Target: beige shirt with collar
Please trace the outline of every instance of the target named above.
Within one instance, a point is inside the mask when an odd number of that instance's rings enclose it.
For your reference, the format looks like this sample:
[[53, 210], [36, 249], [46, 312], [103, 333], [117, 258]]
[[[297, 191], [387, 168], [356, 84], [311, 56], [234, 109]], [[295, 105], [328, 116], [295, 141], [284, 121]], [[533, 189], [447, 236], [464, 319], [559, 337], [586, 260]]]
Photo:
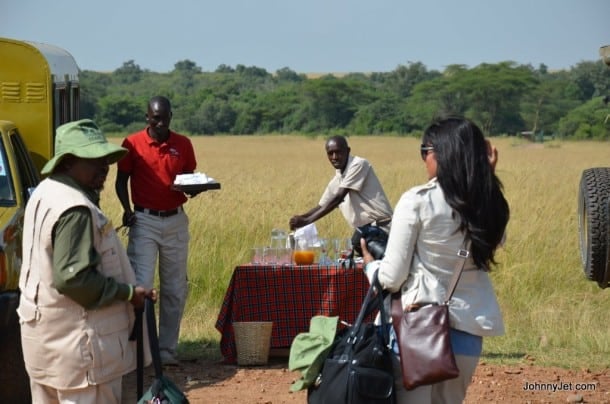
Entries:
[[392, 218], [392, 207], [373, 168], [367, 160], [357, 156], [350, 156], [344, 172], [338, 170], [327, 186], [319, 202], [319, 206], [324, 206], [338, 194], [340, 188], [345, 188], [349, 191], [339, 208], [344, 217], [351, 226], [355, 228], [377, 221], [384, 221]]

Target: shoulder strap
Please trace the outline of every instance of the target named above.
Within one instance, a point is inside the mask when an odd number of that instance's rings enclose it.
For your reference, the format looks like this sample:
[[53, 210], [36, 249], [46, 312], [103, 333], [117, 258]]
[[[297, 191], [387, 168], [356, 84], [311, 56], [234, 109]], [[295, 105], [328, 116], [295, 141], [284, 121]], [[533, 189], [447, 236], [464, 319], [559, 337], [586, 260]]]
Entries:
[[367, 316], [377, 310], [379, 311], [381, 324], [381, 334], [387, 344], [389, 341], [389, 331], [387, 327], [387, 320], [384, 305], [384, 296], [382, 292], [382, 287], [377, 277], [377, 273], [376, 271], [361, 307], [360, 311], [356, 320], [350, 328], [350, 333], [352, 338], [356, 338], [357, 335]]
[[[450, 301], [458, 283], [464, 267], [466, 259], [471, 255], [467, 248], [469, 244], [465, 238], [462, 248], [457, 251], [457, 255], [459, 258], [456, 263], [450, 283], [445, 296], [444, 303], [448, 303]], [[395, 322], [399, 320], [403, 313], [403, 309], [401, 299], [401, 292], [399, 291], [392, 294], [391, 311], [391, 315]]]
[[162, 376], [162, 369], [158, 339], [156, 323], [154, 306], [154, 302], [149, 297], [145, 297], [145, 311], [147, 324], [147, 328], [150, 345], [150, 349], [154, 368], [155, 372], [155, 378], [159, 380]]
[[143, 394], [143, 378], [144, 370], [143, 339], [143, 309], [135, 309], [135, 319], [134, 328], [131, 335], [129, 339], [131, 340], [136, 339], [137, 357], [136, 383], [137, 389], [137, 401], [141, 398]]
[[448, 303], [451, 299], [463, 270], [465, 263], [466, 259], [470, 256], [470, 252], [466, 248], [468, 244], [466, 238], [461, 248], [457, 251], [457, 255], [459, 258], [455, 266], [449, 287], [448, 287], [444, 302]]

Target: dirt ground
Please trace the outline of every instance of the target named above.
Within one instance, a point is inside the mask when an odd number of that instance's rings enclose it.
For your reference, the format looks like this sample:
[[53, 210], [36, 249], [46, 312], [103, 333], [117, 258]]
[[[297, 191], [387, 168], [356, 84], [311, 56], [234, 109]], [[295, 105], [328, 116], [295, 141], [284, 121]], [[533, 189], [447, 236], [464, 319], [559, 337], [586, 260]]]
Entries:
[[[533, 365], [497, 366], [482, 362], [478, 367], [466, 398], [467, 403], [610, 403], [610, 368], [600, 372], [593, 372], [587, 369], [574, 370], [540, 367]], [[261, 404], [306, 403], [306, 392], [291, 393], [289, 389], [291, 384], [300, 377], [299, 373], [288, 371], [287, 358], [271, 358], [266, 366], [244, 367], [223, 364], [219, 362], [193, 360], [181, 362], [179, 366], [165, 367], [164, 374], [182, 388], [191, 403], [220, 404], [228, 403]], [[124, 403], [136, 403], [136, 377], [134, 372], [124, 378], [123, 389]], [[151, 384], [154, 372], [152, 366], [145, 369], [144, 384], [145, 388]]]

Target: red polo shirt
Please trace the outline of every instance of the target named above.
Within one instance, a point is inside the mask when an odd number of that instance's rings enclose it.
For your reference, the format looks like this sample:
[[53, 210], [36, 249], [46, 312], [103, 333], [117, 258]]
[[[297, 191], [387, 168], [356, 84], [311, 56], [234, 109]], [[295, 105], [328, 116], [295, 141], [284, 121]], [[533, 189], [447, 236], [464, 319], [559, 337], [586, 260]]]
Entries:
[[184, 193], [170, 190], [176, 175], [194, 172], [196, 165], [195, 155], [191, 141], [185, 136], [172, 132], [166, 142], [159, 143], [149, 136], [146, 129], [127, 136], [121, 145], [128, 150], [128, 154], [118, 162], [118, 170], [130, 175], [130, 186], [132, 201], [135, 205], [145, 208], [156, 210], [170, 210], [181, 206], [187, 199]]

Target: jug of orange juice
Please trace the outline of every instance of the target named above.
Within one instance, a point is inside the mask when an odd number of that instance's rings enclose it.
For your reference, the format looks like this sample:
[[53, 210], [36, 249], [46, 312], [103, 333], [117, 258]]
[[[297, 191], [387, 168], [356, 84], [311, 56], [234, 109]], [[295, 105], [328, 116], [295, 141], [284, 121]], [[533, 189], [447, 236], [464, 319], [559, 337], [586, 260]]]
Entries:
[[293, 261], [295, 265], [310, 265], [314, 263], [315, 257], [315, 252], [313, 247], [310, 242], [307, 238], [299, 238], [295, 238], [295, 243], [293, 251]]

